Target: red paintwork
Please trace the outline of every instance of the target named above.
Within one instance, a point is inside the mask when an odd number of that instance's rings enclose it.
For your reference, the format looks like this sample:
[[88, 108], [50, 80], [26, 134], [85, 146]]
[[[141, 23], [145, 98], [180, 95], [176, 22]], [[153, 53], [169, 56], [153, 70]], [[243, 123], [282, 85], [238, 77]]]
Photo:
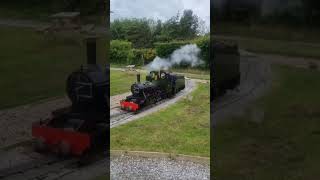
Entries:
[[120, 100], [120, 105], [122, 109], [124, 109], [128, 110], [129, 106], [131, 109], [131, 111], [135, 112], [136, 111], [139, 109], [139, 105], [133, 102], [130, 102], [122, 100], [121, 102]]
[[40, 138], [41, 137], [45, 139], [45, 144], [49, 146], [50, 147], [54, 147], [58, 145], [62, 140], [69, 144], [71, 148], [70, 150], [72, 155], [82, 155], [84, 151], [89, 149], [90, 147], [90, 138], [89, 134], [72, 131], [56, 128], [54, 128], [46, 126], [46, 124], [34, 123], [32, 126], [32, 136], [36, 138]]

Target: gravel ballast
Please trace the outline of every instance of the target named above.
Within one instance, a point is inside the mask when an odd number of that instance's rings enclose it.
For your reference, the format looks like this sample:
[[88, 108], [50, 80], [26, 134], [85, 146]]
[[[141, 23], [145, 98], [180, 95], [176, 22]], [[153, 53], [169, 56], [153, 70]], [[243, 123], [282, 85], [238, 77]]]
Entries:
[[210, 168], [209, 164], [201, 163], [196, 163], [191, 161], [185, 160], [178, 160], [169, 158], [161, 157], [138, 157], [134, 156], [120, 155], [122, 156], [111, 157], [111, 179], [123, 180], [126, 179], [185, 179], [202, 179], [200, 180], [210, 179]]

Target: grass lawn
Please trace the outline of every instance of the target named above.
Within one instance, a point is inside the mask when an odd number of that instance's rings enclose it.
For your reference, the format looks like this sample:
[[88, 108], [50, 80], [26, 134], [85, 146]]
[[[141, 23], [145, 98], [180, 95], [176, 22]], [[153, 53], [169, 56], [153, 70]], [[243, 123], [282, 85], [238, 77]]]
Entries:
[[[136, 82], [136, 72], [126, 72], [115, 70], [111, 70], [110, 73], [110, 83], [111, 81], [110, 88], [110, 94], [111, 96], [124, 93], [129, 92], [132, 84], [135, 82]], [[147, 74], [142, 73], [141, 76], [141, 81], [144, 81], [145, 79], [145, 75]]]
[[[240, 48], [245, 49], [249, 51], [263, 53], [268, 53], [291, 56], [295, 56], [316, 58], [320, 58], [320, 37], [319, 29], [312, 29], [296, 28], [280, 26], [255, 25], [250, 26], [233, 23], [220, 23], [215, 26], [214, 34], [219, 35], [229, 36], [232, 38], [226, 38], [238, 42]], [[214, 39], [222, 39], [213, 36]]]
[[254, 24], [250, 26], [248, 25], [237, 23], [216, 23], [213, 30], [214, 34], [219, 34], [246, 37], [262, 39], [279, 40], [289, 41], [312, 42], [316, 43], [320, 42], [320, 33], [319, 29], [315, 28], [303, 27], [290, 27], [282, 25], [270, 25]]
[[231, 40], [236, 41], [241, 49], [247, 50], [252, 52], [263, 53], [277, 54], [281, 55], [290, 56], [307, 57], [320, 59], [320, 43], [318, 44], [313, 44], [294, 42], [279, 40], [271, 40], [252, 38], [239, 38], [235, 37], [227, 38], [214, 37], [215, 39], [220, 40]]
[[0, 51], [1, 49], [0, 58], [0, 84], [1, 90], [0, 103], [0, 109], [12, 107], [18, 105], [25, 104], [51, 97], [57, 96], [61, 96], [65, 94], [65, 85], [67, 76], [81, 65], [86, 63], [84, 47], [72, 38], [66, 38], [62, 39], [50, 40], [37, 33], [33, 29], [17, 28], [12, 28], [0, 27]]
[[210, 89], [209, 84], [200, 84], [198, 88], [187, 98], [181, 100], [175, 104], [167, 108], [136, 121], [111, 129], [111, 150], [126, 150], [149, 151], [162, 152], [178, 154], [196, 155], [200, 156], [209, 157], [210, 147], [210, 112], [209, 91]]
[[264, 110], [264, 117], [261, 123], [252, 120], [249, 110], [247, 115], [218, 125], [214, 132], [215, 152], [215, 174], [218, 179], [249, 179], [272, 180], [313, 179], [318, 179], [320, 172], [318, 167], [320, 159], [320, 93], [320, 86], [319, 82], [320, 76], [320, 72], [282, 66], [274, 66], [273, 68], [277, 76], [274, 81], [272, 90], [266, 95], [257, 101], [254, 107]]
[[23, 3], [11, 3], [1, 2], [0, 5], [0, 16], [1, 18], [20, 19], [31, 19], [44, 21], [48, 20], [48, 16], [53, 12], [50, 6], [43, 4], [31, 7], [30, 5], [26, 5], [22, 2]]

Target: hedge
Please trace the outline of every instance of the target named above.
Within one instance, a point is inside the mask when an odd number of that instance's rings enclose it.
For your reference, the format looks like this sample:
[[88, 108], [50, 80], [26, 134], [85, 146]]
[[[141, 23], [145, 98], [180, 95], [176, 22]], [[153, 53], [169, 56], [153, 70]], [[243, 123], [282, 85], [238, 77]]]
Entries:
[[164, 58], [166, 58], [170, 56], [175, 50], [180, 48], [182, 46], [189, 44], [195, 44], [201, 49], [200, 58], [205, 62], [204, 66], [207, 67], [209, 67], [210, 55], [210, 51], [209, 47], [210, 43], [210, 39], [209, 36], [205, 36], [193, 40], [185, 41], [176, 41], [165, 43], [156, 43], [154, 44], [157, 56]]
[[185, 41], [176, 41], [165, 43], [155, 43], [155, 49], [136, 49], [132, 48], [132, 43], [127, 41], [119, 40], [112, 40], [110, 46], [110, 63], [123, 64], [145, 65], [149, 63], [157, 56], [164, 58], [168, 57], [177, 49], [187, 44], [195, 44], [201, 49], [200, 58], [206, 63], [202, 67], [209, 68], [210, 55], [209, 57], [210, 52], [209, 48], [210, 40], [209, 36], [205, 36], [193, 40]]
[[127, 41], [119, 40], [112, 40], [110, 44], [110, 61], [111, 63], [120, 64], [125, 64], [144, 65], [149, 63], [156, 57], [156, 53], [154, 49], [133, 49], [132, 47], [132, 43]]
[[110, 61], [111, 63], [122, 64], [128, 64], [128, 62], [133, 56], [132, 47], [132, 43], [127, 41], [117, 40], [112, 40], [110, 43]]

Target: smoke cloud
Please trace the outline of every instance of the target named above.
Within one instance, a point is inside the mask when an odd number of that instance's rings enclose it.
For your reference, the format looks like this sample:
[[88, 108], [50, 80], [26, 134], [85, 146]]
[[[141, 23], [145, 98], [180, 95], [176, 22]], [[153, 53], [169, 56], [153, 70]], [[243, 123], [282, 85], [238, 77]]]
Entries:
[[147, 69], [150, 71], [169, 70], [172, 66], [176, 65], [180, 65], [182, 63], [188, 64], [192, 66], [193, 67], [203, 64], [203, 62], [199, 57], [199, 55], [201, 51], [200, 49], [197, 45], [193, 44], [189, 44], [183, 46], [172, 53], [169, 58], [161, 58], [157, 56], [152, 62], [147, 65]]

